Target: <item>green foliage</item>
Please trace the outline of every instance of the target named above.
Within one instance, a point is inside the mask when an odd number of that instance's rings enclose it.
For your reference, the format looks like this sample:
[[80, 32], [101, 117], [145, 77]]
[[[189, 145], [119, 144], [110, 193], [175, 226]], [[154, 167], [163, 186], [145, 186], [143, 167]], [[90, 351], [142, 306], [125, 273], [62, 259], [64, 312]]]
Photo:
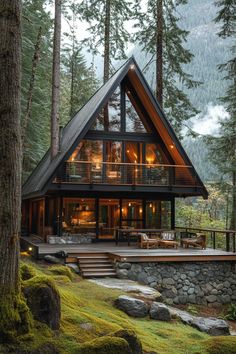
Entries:
[[[184, 48], [183, 43], [186, 42], [188, 31], [180, 28], [179, 23], [178, 6], [187, 2], [184, 0], [176, 2], [170, 0], [163, 2], [163, 85], [164, 109], [167, 113], [168, 117], [176, 131], [179, 135], [184, 121], [197, 113], [197, 110], [193, 107], [186, 94], [180, 88], [179, 82], [185, 87], [189, 89], [195, 87], [199, 84], [197, 81], [193, 80], [192, 76], [184, 71], [184, 65], [190, 63], [193, 57], [191, 53], [188, 49]], [[137, 12], [138, 22], [135, 26], [139, 30], [134, 36], [145, 53], [151, 55], [145, 68], [150, 70], [150, 66], [155, 60], [157, 54], [156, 52], [157, 10], [158, 2], [155, 0], [149, 0], [147, 4], [147, 8], [145, 12]]]
[[232, 336], [226, 336], [228, 337], [221, 336], [223, 337], [215, 337], [207, 339], [204, 343], [206, 347], [207, 351], [208, 354], [235, 354], [236, 342], [236, 338]]
[[68, 277], [71, 281], [72, 280], [74, 279], [74, 275], [71, 270], [71, 269], [66, 266], [60, 265], [62, 266], [56, 265], [55, 266], [51, 266], [49, 269], [50, 272], [57, 275], [60, 275]]
[[[133, 2], [126, 0], [110, 0], [110, 29], [109, 33], [110, 61], [110, 70], [111, 68], [111, 58], [117, 60], [126, 58], [125, 47], [130, 37], [129, 32], [125, 28], [125, 22], [133, 18]], [[105, 40], [106, 10], [107, 2], [102, 0], [95, 1], [87, 0], [83, 0], [79, 6], [79, 12], [81, 15], [83, 20], [87, 21], [89, 25], [88, 32], [90, 33], [90, 37], [84, 39], [82, 42], [93, 54], [97, 54], [104, 49]]]
[[188, 305], [187, 307], [187, 311], [192, 314], [195, 315], [199, 314], [198, 313], [198, 310], [196, 306], [192, 305]]
[[236, 321], [236, 304], [230, 304], [229, 309], [228, 307], [227, 313], [225, 317], [225, 318], [229, 320]]

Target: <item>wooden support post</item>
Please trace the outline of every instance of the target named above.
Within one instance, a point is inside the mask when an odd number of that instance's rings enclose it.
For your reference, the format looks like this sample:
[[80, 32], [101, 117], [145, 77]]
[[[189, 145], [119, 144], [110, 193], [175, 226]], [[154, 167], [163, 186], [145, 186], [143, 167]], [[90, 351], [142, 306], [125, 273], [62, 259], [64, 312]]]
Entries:
[[95, 210], [96, 226], [96, 241], [100, 240], [99, 239], [99, 200], [100, 199], [96, 198], [95, 203]]
[[227, 231], [226, 236], [226, 251], [229, 252], [230, 250], [230, 235]]
[[175, 228], [175, 199], [171, 200], [171, 229], [174, 230]]
[[213, 249], [216, 249], [216, 235], [215, 231], [212, 232], [213, 242]]

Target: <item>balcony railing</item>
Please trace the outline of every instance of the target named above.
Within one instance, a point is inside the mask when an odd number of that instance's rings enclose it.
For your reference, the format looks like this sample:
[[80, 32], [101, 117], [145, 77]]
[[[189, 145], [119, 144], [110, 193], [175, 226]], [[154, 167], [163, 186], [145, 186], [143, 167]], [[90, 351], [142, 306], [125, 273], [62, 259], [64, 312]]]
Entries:
[[190, 166], [156, 164], [121, 163], [98, 162], [75, 161], [71, 162], [66, 162], [54, 182], [59, 183], [88, 184], [136, 185], [176, 186], [197, 186], [195, 175], [192, 167]]

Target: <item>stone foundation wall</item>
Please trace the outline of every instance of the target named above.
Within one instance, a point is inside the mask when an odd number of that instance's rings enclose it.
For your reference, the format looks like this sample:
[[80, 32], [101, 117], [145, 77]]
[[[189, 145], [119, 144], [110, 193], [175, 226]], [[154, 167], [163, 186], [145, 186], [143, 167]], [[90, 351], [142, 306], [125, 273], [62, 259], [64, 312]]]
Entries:
[[164, 300], [170, 304], [185, 304], [189, 303], [207, 305], [211, 307], [221, 306], [221, 304], [236, 303], [236, 265], [231, 262], [185, 262], [171, 263], [116, 263], [118, 277], [131, 279], [148, 285], [158, 290], [162, 295]]

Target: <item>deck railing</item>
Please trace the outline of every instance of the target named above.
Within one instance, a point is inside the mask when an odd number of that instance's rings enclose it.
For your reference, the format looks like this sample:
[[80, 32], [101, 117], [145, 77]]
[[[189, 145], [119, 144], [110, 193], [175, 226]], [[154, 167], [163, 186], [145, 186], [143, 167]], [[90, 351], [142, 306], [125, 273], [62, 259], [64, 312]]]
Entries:
[[186, 237], [191, 236], [191, 234], [195, 234], [197, 232], [205, 233], [207, 236], [207, 246], [211, 248], [216, 249], [224, 250], [228, 252], [236, 252], [236, 230], [229, 230], [219, 229], [207, 228], [185, 227], [176, 227], [175, 229], [183, 233], [184, 232], [186, 233]]
[[74, 161], [72, 162], [66, 162], [60, 173], [57, 177], [54, 182], [81, 184], [103, 184], [126, 185], [140, 185], [177, 186], [197, 186], [197, 181], [192, 167], [190, 166], [159, 164], [149, 164], [127, 163], [94, 162], [80, 161]]

